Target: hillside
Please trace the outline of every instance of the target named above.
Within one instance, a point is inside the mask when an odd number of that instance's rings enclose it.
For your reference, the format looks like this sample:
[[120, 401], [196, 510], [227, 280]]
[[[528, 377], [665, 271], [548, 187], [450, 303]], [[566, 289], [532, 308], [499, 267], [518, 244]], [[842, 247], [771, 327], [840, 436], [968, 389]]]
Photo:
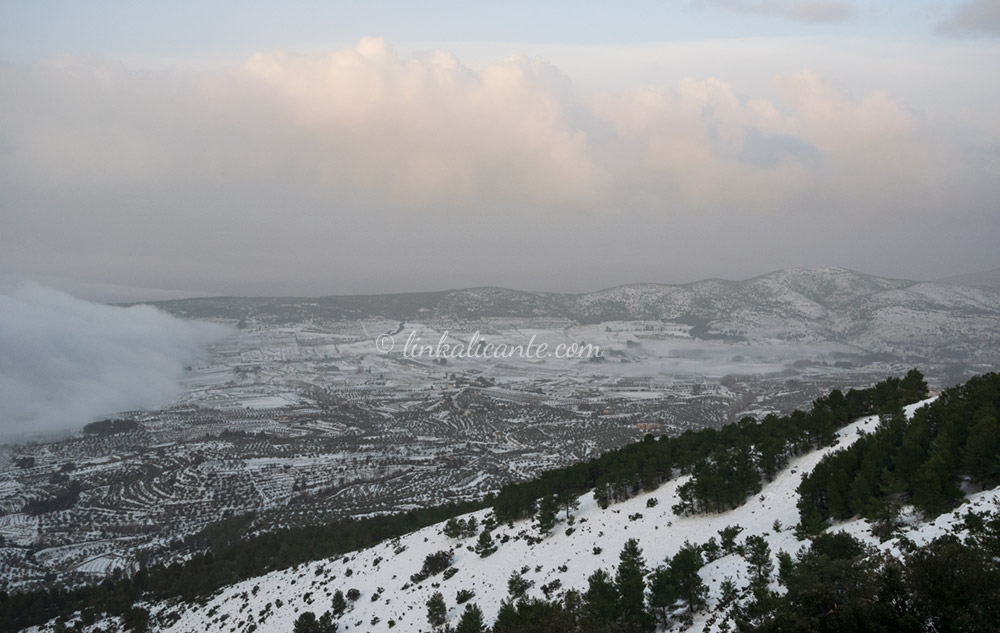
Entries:
[[[765, 543], [775, 562], [785, 553], [801, 558], [811, 541], [796, 538], [798, 486], [823, 458], [875, 432], [880, 426], [879, 416], [866, 416], [837, 431], [835, 444], [792, 459], [759, 493], [735, 509], [723, 513], [688, 516], [678, 515], [672, 507], [681, 500], [679, 492], [689, 476], [680, 476], [654, 490], [602, 509], [592, 493], [581, 496], [571, 522], [560, 511], [552, 535], [542, 536], [533, 518], [496, 526], [492, 532], [496, 552], [483, 558], [477, 552], [475, 530], [465, 535], [446, 536], [447, 525], [439, 523], [376, 546], [326, 560], [318, 560], [227, 586], [207, 599], [185, 604], [172, 601], [146, 604], [154, 631], [290, 631], [303, 612], [321, 614], [331, 609], [338, 591], [348, 596], [345, 613], [337, 619], [340, 631], [430, 631], [426, 603], [436, 592], [445, 597], [447, 625], [457, 626], [466, 605], [458, 603], [459, 592], [467, 592], [462, 602], [479, 606], [487, 624], [494, 621], [508, 599], [508, 580], [515, 574], [526, 580], [524, 598], [545, 600], [576, 591], [585, 592], [598, 569], [613, 573], [627, 539], [635, 539], [650, 570], [692, 544], [707, 552], [706, 543], [722, 541], [722, 549], [697, 572], [706, 587], [705, 604], [687, 617], [694, 630], [730, 631], [732, 614], [753, 607], [753, 570], [745, 558], [751, 543]], [[911, 508], [902, 511], [903, 526], [892, 538], [880, 543], [868, 521], [857, 518], [834, 524], [826, 533], [843, 530], [877, 551], [896, 557], [949, 533], [968, 533], [967, 512], [995, 510], [1000, 502], [1000, 488], [968, 492], [963, 506], [925, 521]], [[416, 582], [410, 577], [425, 568], [430, 554], [451, 552], [447, 571]], [[461, 521], [489, 524], [493, 510], [485, 509], [462, 516]], [[666, 629], [677, 630], [685, 626], [685, 609], [679, 608]], [[776, 574], [769, 574], [767, 588], [777, 597], [784, 592]], [[739, 526], [732, 543], [727, 547], [723, 534], [729, 526]], [[907, 418], [934, 398], [904, 408]]]
[[[454, 626], [462, 609], [454, 603], [458, 591], [466, 588], [477, 593], [472, 601], [479, 605], [488, 621], [493, 622], [506, 595], [506, 579], [528, 566], [523, 578], [534, 583], [527, 595], [543, 597], [542, 587], [558, 579], [562, 589], [586, 589], [588, 577], [598, 569], [614, 569], [625, 540], [637, 538], [647, 561], [658, 562], [673, 556], [688, 541], [699, 544], [731, 525], [742, 526], [741, 540], [752, 534], [763, 535], [773, 551], [795, 552], [802, 546], [791, 529], [798, 522], [796, 489], [802, 477], [832, 448], [816, 451], [793, 461], [757, 498], [728, 513], [681, 518], [670, 509], [678, 501], [677, 490], [686, 480], [680, 477], [651, 494], [644, 494], [601, 511], [592, 494], [581, 497], [573, 534], [566, 536], [564, 521], [550, 537], [532, 545], [525, 536], [536, 534], [532, 521], [514, 522], [514, 527], [500, 526], [494, 532], [494, 540], [511, 539], [486, 559], [466, 549], [475, 545], [476, 539], [448, 539], [441, 523], [391, 542], [335, 560], [319, 561], [231, 586], [203, 605], [178, 612], [179, 619], [163, 631], [246, 630], [251, 614], [258, 631], [289, 631], [298, 612], [327, 610], [335, 590], [358, 589], [362, 594], [342, 619], [340, 630], [388, 631], [390, 620], [395, 621], [394, 631], [429, 631], [424, 605], [435, 591], [443, 593], [449, 606], [449, 622]], [[728, 576], [742, 585], [748, 578], [745, 561], [733, 553], [706, 565], [700, 572], [709, 588], [709, 605], [718, 604], [721, 582]], [[444, 549], [454, 549], [456, 574], [447, 580], [438, 577], [414, 586], [408, 576], [420, 570], [426, 555]], [[957, 518], [947, 514], [930, 524], [916, 526], [907, 534], [917, 542], [930, 539]], [[878, 423], [877, 415], [858, 420], [837, 434], [841, 445], [851, 443]], [[845, 527], [876, 544], [860, 520]], [[998, 493], [993, 491], [975, 497], [974, 503], [991, 503]], [[711, 608], [696, 617], [696, 630], [700, 630], [711, 613]], [[159, 616], [169, 622], [173, 608], [162, 609]], [[481, 524], [490, 511], [472, 513]], [[258, 617], [271, 602], [271, 617]], [[646, 507], [651, 498], [659, 500], [655, 508]], [[779, 533], [772, 530], [776, 520], [783, 526]], [[278, 610], [274, 606], [280, 599], [285, 605]]]
[[930, 398], [919, 370], [888, 379], [862, 390], [835, 391], [815, 401], [811, 410], [656, 438], [652, 436], [587, 461], [548, 471], [534, 480], [508, 485], [481, 505], [449, 506], [256, 536], [240, 535], [239, 526], [219, 524], [203, 543], [203, 553], [183, 563], [148, 566], [127, 579], [107, 578], [98, 586], [0, 595], [0, 630], [28, 630], [48, 620], [50, 630], [203, 631], [328, 633], [333, 630], [480, 631], [491, 625], [494, 633], [685, 630], [692, 625], [704, 631], [926, 630], [990, 631], [1000, 609], [1000, 374], [986, 374]]

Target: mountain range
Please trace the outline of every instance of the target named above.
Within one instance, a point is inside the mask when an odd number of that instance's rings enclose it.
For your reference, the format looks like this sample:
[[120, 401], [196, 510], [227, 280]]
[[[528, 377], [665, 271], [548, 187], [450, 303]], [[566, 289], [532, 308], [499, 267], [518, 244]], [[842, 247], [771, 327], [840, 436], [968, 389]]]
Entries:
[[709, 279], [682, 285], [630, 284], [582, 294], [564, 294], [485, 287], [432, 292], [304, 298], [288, 297], [219, 297], [164, 301], [154, 304], [176, 315], [185, 317], [259, 321], [266, 323], [304, 323], [317, 320], [358, 320], [378, 317], [401, 321], [471, 321], [494, 318], [517, 319], [560, 319], [581, 324], [615, 321], [659, 321], [686, 324], [694, 338], [721, 338], [735, 342], [830, 342], [851, 346], [864, 353], [886, 353], [908, 362], [965, 363], [995, 368], [1000, 360], [1000, 289], [941, 282], [923, 282], [884, 278], [840, 268], [782, 270], [741, 281]]

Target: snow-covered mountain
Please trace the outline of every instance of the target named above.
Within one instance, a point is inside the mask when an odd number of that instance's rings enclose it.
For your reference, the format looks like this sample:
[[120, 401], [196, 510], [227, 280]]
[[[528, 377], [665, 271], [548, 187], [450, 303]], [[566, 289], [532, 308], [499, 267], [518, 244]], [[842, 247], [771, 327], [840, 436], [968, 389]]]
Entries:
[[492, 318], [555, 318], [580, 323], [639, 320], [658, 320], [686, 324], [695, 338], [724, 338], [736, 341], [836, 342], [873, 354], [886, 353], [910, 362], [933, 358], [938, 363], [978, 363], [993, 367], [1000, 363], [1000, 289], [888, 279], [839, 268], [784, 270], [742, 281], [711, 279], [683, 285], [631, 284], [583, 294], [563, 294], [519, 291], [493, 287], [406, 294], [339, 296], [306, 299], [292, 298], [205, 298], [163, 302], [157, 305], [180, 316], [243, 319], [288, 323], [324, 319], [361, 319], [375, 316], [401, 320], [470, 320]]
[[[182, 632], [211, 631], [247, 632], [290, 631], [296, 618], [305, 611], [326, 612], [337, 590], [354, 597], [338, 621], [340, 631], [429, 631], [426, 603], [435, 591], [445, 596], [449, 624], [455, 625], [464, 607], [456, 598], [461, 590], [475, 594], [467, 600], [478, 605], [491, 623], [507, 596], [507, 579], [516, 572], [532, 584], [527, 595], [539, 597], [571, 589], [586, 590], [588, 577], [598, 569], [613, 570], [625, 540], [636, 539], [650, 568], [673, 556], [685, 543], [702, 544], [728, 526], [740, 526], [739, 541], [753, 535], [764, 537], [775, 557], [780, 551], [794, 554], [809, 542], [797, 540], [791, 528], [798, 522], [796, 487], [825, 454], [851, 443], [879, 424], [876, 416], [856, 420], [839, 431], [837, 446], [818, 450], [793, 460], [761, 493], [734, 510], [720, 514], [678, 516], [672, 510], [687, 476], [668, 482], [656, 490], [601, 510], [591, 493], [582, 497], [571, 528], [563, 515], [552, 534], [541, 539], [532, 520], [499, 526], [492, 532], [498, 551], [485, 558], [473, 551], [476, 537], [450, 538], [444, 534], [444, 524], [433, 525], [400, 538], [334, 559], [319, 560], [237, 583], [198, 603], [157, 603], [148, 605], [154, 630]], [[903, 537], [919, 546], [949, 531], [960, 531], [961, 517], [967, 510], [994, 507], [1000, 497], [1000, 488], [969, 495], [968, 503], [927, 523], [911, 515], [901, 536], [882, 543], [871, 535], [869, 523], [859, 519], [833, 526], [889, 553], [899, 554]], [[720, 631], [725, 618], [719, 608], [723, 581], [730, 578], [740, 588], [749, 584], [748, 563], [734, 552], [709, 562], [699, 572], [708, 589], [707, 606], [695, 614], [693, 630]], [[442, 551], [452, 551], [454, 572], [436, 575], [416, 584], [409, 577], [421, 569], [427, 555]], [[482, 524], [492, 511], [483, 510], [466, 516]], [[909, 414], [929, 401], [906, 407]]]

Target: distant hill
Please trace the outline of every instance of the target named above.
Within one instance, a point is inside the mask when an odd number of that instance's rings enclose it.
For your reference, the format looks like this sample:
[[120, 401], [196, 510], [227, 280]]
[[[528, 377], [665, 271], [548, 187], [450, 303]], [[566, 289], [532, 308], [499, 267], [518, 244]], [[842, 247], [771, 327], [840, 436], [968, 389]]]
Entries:
[[318, 320], [347, 320], [379, 317], [400, 321], [465, 321], [492, 318], [556, 318], [578, 323], [643, 320], [667, 321], [688, 324], [694, 338], [748, 341], [829, 342], [851, 345], [867, 353], [886, 353], [912, 361], [932, 358], [939, 363], [974, 363], [997, 366], [1000, 343], [1000, 288], [882, 278], [840, 268], [782, 270], [742, 281], [710, 279], [682, 285], [632, 284], [581, 294], [530, 292], [491, 287], [399, 294], [335, 296], [312, 298], [276, 297], [220, 297], [165, 301], [153, 304], [180, 317], [243, 320], [267, 324], [307, 323]]

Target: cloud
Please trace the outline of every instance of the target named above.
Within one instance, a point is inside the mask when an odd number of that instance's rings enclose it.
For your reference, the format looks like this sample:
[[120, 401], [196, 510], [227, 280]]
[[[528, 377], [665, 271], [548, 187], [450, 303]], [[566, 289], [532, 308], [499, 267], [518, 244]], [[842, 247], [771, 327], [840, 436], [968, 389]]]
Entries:
[[941, 34], [953, 36], [995, 36], [1000, 35], [1000, 0], [971, 0], [956, 7], [950, 16], [938, 23], [936, 31]]
[[[7, 71], [7, 94], [0, 101], [0, 137], [7, 140], [0, 161], [13, 185], [68, 192], [146, 192], [182, 189], [315, 188], [331, 197], [331, 209], [363, 199], [399, 209], [466, 209], [476, 206], [600, 209], [629, 198], [705, 207], [750, 200], [772, 207], [829, 176], [826, 167], [844, 167], [841, 177], [866, 179], [887, 169], [869, 150], [899, 159], [887, 184], [925, 177], [917, 159], [927, 153], [912, 117], [886, 93], [874, 93], [855, 103], [810, 72], [776, 79], [784, 101], [739, 95], [732, 84], [717, 78], [683, 80], [675, 86], [652, 85], [616, 93], [581, 93], [554, 66], [516, 56], [473, 71], [442, 50], [401, 60], [383, 40], [367, 38], [352, 48], [325, 55], [258, 54], [236, 71], [197, 75], [144, 73], [72, 60], [55, 68]], [[145, 211], [137, 208], [114, 224], [127, 223]], [[830, 185], [863, 191], [840, 179]], [[173, 208], [178, 223], [187, 212]]]
[[857, 101], [810, 72], [775, 77], [775, 86], [782, 98], [781, 102], [741, 98], [730, 84], [717, 79], [685, 80], [677, 88], [647, 88], [620, 95], [605, 95], [595, 98], [594, 110], [611, 124], [628, 147], [633, 163], [627, 167], [644, 193], [664, 199], [675, 199], [690, 207], [751, 209], [758, 212], [778, 209], [806, 194], [828, 199], [846, 197], [856, 202], [890, 195], [902, 200], [929, 182], [930, 141], [924, 137], [913, 115], [883, 92], [872, 93]]
[[[517, 203], [572, 204], [592, 198], [608, 180], [591, 158], [586, 133], [573, 120], [568, 79], [543, 62], [513, 56], [474, 73], [444, 51], [402, 61], [382, 39], [364, 38], [356, 47], [325, 55], [257, 54], [235, 72], [195, 74], [138, 72], [119, 65], [70, 59], [35, 70], [8, 69], [2, 81], [21, 96], [5, 98], [6, 116], [0, 115], [0, 139], [5, 139], [7, 164], [21, 178], [42, 187], [65, 185], [91, 190], [106, 185], [144, 189], [179, 182], [257, 181], [279, 174], [291, 180], [317, 182], [407, 204], [470, 203], [485, 199]], [[69, 99], [51, 99], [55, 92]]]
[[345, 181], [371, 191], [385, 191], [395, 200], [439, 202], [451, 200], [470, 201], [484, 198], [557, 204], [588, 199], [606, 179], [589, 155], [587, 134], [576, 125], [564, 97], [569, 94], [568, 80], [546, 63], [514, 56], [475, 72], [463, 67], [453, 55], [439, 50], [418, 59], [400, 60], [382, 38], [364, 38], [356, 47], [318, 58], [268, 53], [253, 56], [241, 74], [252, 85], [273, 96], [276, 107], [296, 126], [318, 136], [317, 166], [323, 178], [333, 184]]
[[179, 393], [179, 381], [186, 365], [198, 358], [207, 344], [218, 341], [228, 333], [222, 326], [181, 320], [148, 306], [116, 307], [83, 301], [41, 285], [25, 284], [0, 289], [0, 441], [72, 431], [98, 418], [126, 410], [161, 406]]
[[[822, 213], [845, 227], [876, 216], [888, 226], [919, 226], [918, 216], [961, 225], [961, 218], [992, 214], [997, 162], [969, 147], [993, 147], [1000, 138], [979, 51], [961, 50], [937, 65], [886, 60], [858, 80], [856, 72], [792, 70], [820, 64], [844, 43], [798, 44], [792, 63], [782, 41], [673, 44], [660, 52], [677, 68], [669, 80], [652, 68], [606, 87], [589, 85], [541, 59], [513, 56], [472, 69], [444, 50], [400, 56], [383, 40], [369, 39], [329, 54], [262, 53], [233, 68], [200, 72], [135, 69], [115, 62], [74, 58], [0, 67], [0, 273], [3, 279], [32, 279], [72, 290], [102, 284], [99, 297], [144, 287], [217, 294], [313, 294], [427, 289], [491, 283], [539, 288], [539, 275], [553, 275], [548, 287], [590, 289], [597, 285], [660, 278], [666, 256], [652, 244], [640, 262], [634, 240], [691, 230], [714, 248], [716, 233], [744, 215], [751, 221], [814, 217]], [[772, 232], [755, 251], [784, 252], [803, 236]], [[694, 240], [685, 240], [668, 255], [679, 266], [704, 259]], [[743, 61], [743, 52], [767, 48], [766, 61]], [[809, 263], [800, 260], [763, 263], [761, 269]], [[717, 62], [704, 75], [685, 70], [701, 68], [707, 59]], [[905, 95], [880, 88], [919, 85]], [[818, 261], [864, 268], [858, 261]], [[857, 62], [871, 67], [867, 49]], [[846, 73], [855, 85], [835, 81]]]
[[747, 13], [766, 15], [775, 15], [797, 21], [811, 23], [836, 22], [847, 20], [854, 16], [854, 8], [850, 3], [831, 0], [702, 0], [699, 4]]

